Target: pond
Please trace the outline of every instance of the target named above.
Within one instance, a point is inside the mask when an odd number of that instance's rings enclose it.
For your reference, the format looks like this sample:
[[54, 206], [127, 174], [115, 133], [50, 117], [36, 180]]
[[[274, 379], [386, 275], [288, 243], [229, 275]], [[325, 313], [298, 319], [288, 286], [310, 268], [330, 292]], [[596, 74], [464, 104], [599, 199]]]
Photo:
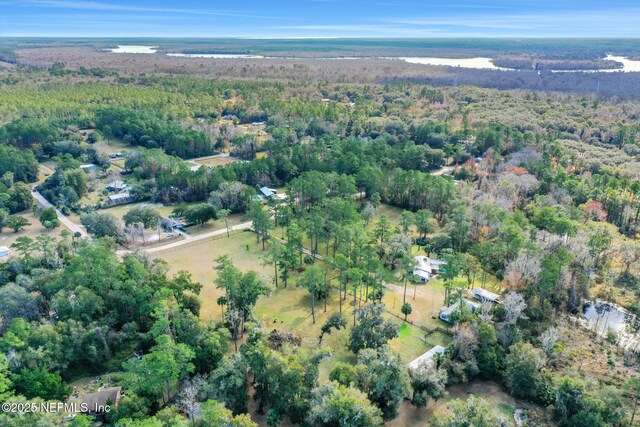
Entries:
[[601, 301], [590, 302], [584, 305], [584, 310], [583, 314], [587, 321], [589, 328], [595, 331], [599, 334], [604, 334], [610, 329], [617, 333], [626, 332], [637, 332], [639, 328], [638, 320], [635, 315], [626, 312], [617, 306]]

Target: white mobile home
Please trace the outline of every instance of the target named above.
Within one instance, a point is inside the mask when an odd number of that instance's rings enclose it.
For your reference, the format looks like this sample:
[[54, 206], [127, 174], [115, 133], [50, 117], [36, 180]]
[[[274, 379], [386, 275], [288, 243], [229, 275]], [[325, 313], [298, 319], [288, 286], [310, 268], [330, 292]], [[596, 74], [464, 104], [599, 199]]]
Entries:
[[426, 283], [432, 276], [437, 275], [440, 271], [442, 266], [447, 263], [444, 261], [432, 259], [426, 256], [419, 255], [414, 257], [416, 262], [416, 266], [413, 272], [413, 275], [418, 277], [418, 281], [421, 283]]
[[473, 295], [475, 299], [482, 302], [486, 302], [499, 303], [500, 301], [500, 295], [486, 290], [482, 288], [474, 288], [473, 291]]
[[[453, 323], [452, 316], [453, 312], [460, 311], [460, 301], [459, 301], [447, 307], [442, 307], [439, 313], [439, 318], [444, 321], [448, 323]], [[463, 298], [463, 302], [472, 313], [475, 312], [481, 308], [480, 304], [464, 299]]]
[[409, 363], [409, 369], [414, 370], [418, 368], [422, 365], [429, 365], [433, 363], [436, 355], [445, 353], [445, 347], [437, 345], [432, 348], [420, 356]]

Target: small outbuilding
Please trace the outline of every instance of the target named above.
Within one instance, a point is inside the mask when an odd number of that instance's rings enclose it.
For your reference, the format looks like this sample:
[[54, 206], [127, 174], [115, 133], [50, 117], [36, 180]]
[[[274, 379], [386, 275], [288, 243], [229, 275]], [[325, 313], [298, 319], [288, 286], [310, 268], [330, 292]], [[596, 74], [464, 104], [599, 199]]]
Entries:
[[84, 164], [79, 166], [80, 169], [86, 172], [89, 172], [97, 169], [97, 166], [94, 164]]
[[269, 187], [264, 186], [260, 188], [260, 191], [265, 198], [269, 198], [277, 194], [277, 190], [269, 188]]
[[414, 370], [418, 368], [422, 365], [425, 364], [429, 365], [433, 363], [435, 359], [438, 354], [443, 354], [445, 351], [445, 347], [437, 345], [432, 348], [420, 356], [409, 363], [409, 369]]

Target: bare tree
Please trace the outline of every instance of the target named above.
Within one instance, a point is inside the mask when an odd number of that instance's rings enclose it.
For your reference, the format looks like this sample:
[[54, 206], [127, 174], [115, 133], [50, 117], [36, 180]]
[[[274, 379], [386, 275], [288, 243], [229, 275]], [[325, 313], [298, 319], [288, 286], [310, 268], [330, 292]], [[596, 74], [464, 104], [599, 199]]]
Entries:
[[454, 357], [464, 361], [472, 360], [475, 352], [478, 347], [478, 340], [474, 331], [469, 326], [462, 326], [457, 328], [454, 334]]
[[515, 324], [518, 320], [527, 318], [524, 314], [524, 310], [526, 309], [527, 305], [522, 295], [516, 292], [512, 291], [505, 295], [504, 299], [505, 317], [505, 323], [510, 324]]
[[492, 322], [492, 316], [490, 312], [490, 311], [492, 307], [492, 303], [487, 301], [483, 301], [481, 304], [481, 308], [480, 312], [479, 317], [482, 321], [488, 323]]
[[547, 356], [550, 356], [555, 346], [559, 340], [560, 336], [560, 332], [557, 327], [552, 326], [542, 333], [539, 338], [542, 348], [545, 352]]
[[187, 414], [188, 418], [192, 420], [192, 425], [195, 425], [195, 418], [200, 414], [200, 401], [199, 397], [203, 388], [206, 383], [207, 378], [206, 374], [198, 374], [184, 384], [178, 396], [177, 401], [180, 410]]
[[529, 284], [537, 281], [541, 270], [541, 257], [538, 255], [534, 255], [530, 254], [525, 251], [507, 265], [505, 273], [505, 278], [510, 288], [526, 288]]

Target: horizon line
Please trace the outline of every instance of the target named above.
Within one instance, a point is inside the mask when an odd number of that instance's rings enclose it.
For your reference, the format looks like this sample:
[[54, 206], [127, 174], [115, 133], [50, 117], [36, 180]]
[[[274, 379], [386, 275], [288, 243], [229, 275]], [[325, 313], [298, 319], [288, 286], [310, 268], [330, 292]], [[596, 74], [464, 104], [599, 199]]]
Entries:
[[553, 39], [576, 40], [600, 40], [604, 39], [615, 40], [640, 40], [640, 36], [538, 36], [493, 35], [489, 36], [472, 35], [468, 36], [456, 35], [409, 36], [404, 36], [400, 37], [394, 36], [168, 36], [162, 35], [132, 36], [124, 35], [102, 36], [79, 35], [75, 36], [45, 35], [0, 35], [0, 39], [40, 39], [44, 38], [57, 39], [150, 39], [163, 39], [167, 40], [172, 39], [180, 40], [189, 39], [195, 39], [218, 40], [222, 39], [231, 40], [419, 40], [442, 39], [530, 39], [548, 40]]

